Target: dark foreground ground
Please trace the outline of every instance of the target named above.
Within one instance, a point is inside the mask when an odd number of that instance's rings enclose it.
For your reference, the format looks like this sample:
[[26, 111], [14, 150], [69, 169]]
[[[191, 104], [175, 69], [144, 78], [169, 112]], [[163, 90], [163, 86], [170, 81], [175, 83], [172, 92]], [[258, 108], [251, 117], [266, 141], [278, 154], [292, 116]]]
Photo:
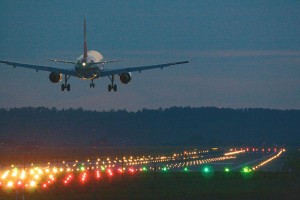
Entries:
[[[234, 199], [299, 199], [300, 191], [300, 178], [299, 174], [291, 173], [256, 173], [249, 177], [245, 177], [239, 173], [232, 174], [216, 173], [211, 177], [205, 177], [200, 173], [190, 172], [192, 173], [165, 173], [161, 172], [157, 174], [151, 174], [127, 175], [122, 178], [121, 176], [110, 179], [106, 178], [98, 182], [94, 181], [87, 182], [83, 186], [80, 182], [65, 186], [57, 184], [44, 190], [40, 189], [35, 191], [25, 191], [25, 199], [37, 200], [50, 199], [144, 199]], [[0, 199], [16, 199], [16, 191], [0, 191]], [[19, 199], [22, 199], [21, 191], [19, 191]]]

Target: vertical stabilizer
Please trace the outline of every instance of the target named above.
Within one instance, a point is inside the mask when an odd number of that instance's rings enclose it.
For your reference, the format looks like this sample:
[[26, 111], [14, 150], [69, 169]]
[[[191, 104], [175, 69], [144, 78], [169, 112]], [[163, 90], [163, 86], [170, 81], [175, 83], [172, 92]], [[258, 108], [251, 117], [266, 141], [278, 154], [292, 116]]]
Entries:
[[84, 18], [84, 55], [83, 53], [84, 57], [85, 61], [87, 57], [87, 45], [86, 30], [86, 21]]

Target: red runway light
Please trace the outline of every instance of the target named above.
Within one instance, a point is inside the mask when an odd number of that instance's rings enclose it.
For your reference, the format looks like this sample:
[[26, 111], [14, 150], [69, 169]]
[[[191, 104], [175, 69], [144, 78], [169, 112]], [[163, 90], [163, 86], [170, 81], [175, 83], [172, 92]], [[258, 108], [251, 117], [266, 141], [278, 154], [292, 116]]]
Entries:
[[132, 168], [130, 168], [128, 169], [130, 173], [134, 173], [134, 169]]
[[120, 167], [118, 170], [119, 173], [123, 173], [123, 171]]
[[112, 169], [108, 169], [107, 171], [109, 176], [113, 176], [113, 174], [111, 170]]
[[86, 171], [81, 177], [81, 181], [83, 184], [86, 180], [86, 175], [87, 177]]
[[65, 185], [69, 183], [73, 177], [72, 176], [70, 173], [69, 175], [67, 175], [63, 181], [63, 182]]
[[98, 171], [96, 171], [96, 176], [99, 180], [100, 176], [100, 172]]

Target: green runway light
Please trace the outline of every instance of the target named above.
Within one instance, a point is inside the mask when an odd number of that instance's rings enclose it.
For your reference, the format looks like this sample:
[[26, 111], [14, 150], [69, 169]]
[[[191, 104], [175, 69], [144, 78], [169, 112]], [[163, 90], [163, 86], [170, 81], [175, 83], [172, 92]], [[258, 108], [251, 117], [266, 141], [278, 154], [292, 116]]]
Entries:
[[207, 167], [206, 166], [203, 170], [203, 172], [208, 173], [210, 172], [209, 168]]
[[214, 175], [214, 171], [212, 167], [208, 166], [204, 166], [201, 170], [202, 175], [206, 178], [209, 178], [213, 176]]
[[226, 173], [230, 172], [230, 169], [226, 167], [225, 166], [224, 172], [228, 172]]
[[243, 173], [247, 173], [251, 172], [251, 169], [247, 168], [249, 167], [244, 167], [242, 170]]
[[167, 170], [167, 168], [165, 167], [161, 169], [163, 170], [162, 171], [166, 172]]
[[142, 168], [143, 171], [147, 171], [147, 168], [145, 167]]
[[79, 169], [82, 171], [86, 170], [85, 169], [83, 166]]
[[188, 168], [186, 166], [184, 169], [185, 172], [188, 172]]
[[242, 173], [243, 177], [247, 179], [252, 178], [253, 174], [251, 169], [247, 166], [245, 167], [241, 170], [241, 175]]

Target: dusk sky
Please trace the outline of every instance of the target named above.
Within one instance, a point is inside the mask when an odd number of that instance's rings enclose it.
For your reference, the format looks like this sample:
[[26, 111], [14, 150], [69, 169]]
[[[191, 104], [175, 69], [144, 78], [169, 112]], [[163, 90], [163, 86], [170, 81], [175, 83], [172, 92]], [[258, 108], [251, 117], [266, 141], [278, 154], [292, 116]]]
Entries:
[[174, 66], [169, 68], [133, 73], [133, 78], [129, 85], [124, 85], [118, 80], [118, 93], [107, 92], [107, 86], [110, 82], [108, 78], [96, 80], [94, 89], [89, 88], [90, 81], [70, 78], [71, 88], [70, 92], [62, 92], [59, 84], [54, 84], [49, 81], [49, 72], [45, 72], [19, 68], [14, 69], [10, 66], [0, 64], [0, 108], [39, 106], [62, 108], [80, 108], [94, 110], [124, 109], [134, 111], [145, 108], [167, 108], [173, 106], [187, 106], [196, 107], [209, 106], [239, 108], [250, 108], [300, 109], [300, 0], [277, 0], [264, 1], [258, 0], [244, 1], [230, 0], [184, 1], [180, 0], [164, 1], [159, 0], [143, 1], [113, 1], [86, 1], [82, 0], [64, 1], [60, 0], [44, 1], [21, 1], [1, 0], [0, 15], [0, 36], [1, 40], [0, 53], [0, 60], [4, 60], [66, 68], [71, 68], [75, 66], [59, 64], [47, 61], [52, 58], [59, 59], [74, 60], [83, 53], [83, 19], [87, 19], [87, 31], [88, 49], [100, 51], [106, 60], [120, 59], [124, 61], [105, 65], [106, 68], [132, 67], [176, 61], [189, 60], [190, 64]]

